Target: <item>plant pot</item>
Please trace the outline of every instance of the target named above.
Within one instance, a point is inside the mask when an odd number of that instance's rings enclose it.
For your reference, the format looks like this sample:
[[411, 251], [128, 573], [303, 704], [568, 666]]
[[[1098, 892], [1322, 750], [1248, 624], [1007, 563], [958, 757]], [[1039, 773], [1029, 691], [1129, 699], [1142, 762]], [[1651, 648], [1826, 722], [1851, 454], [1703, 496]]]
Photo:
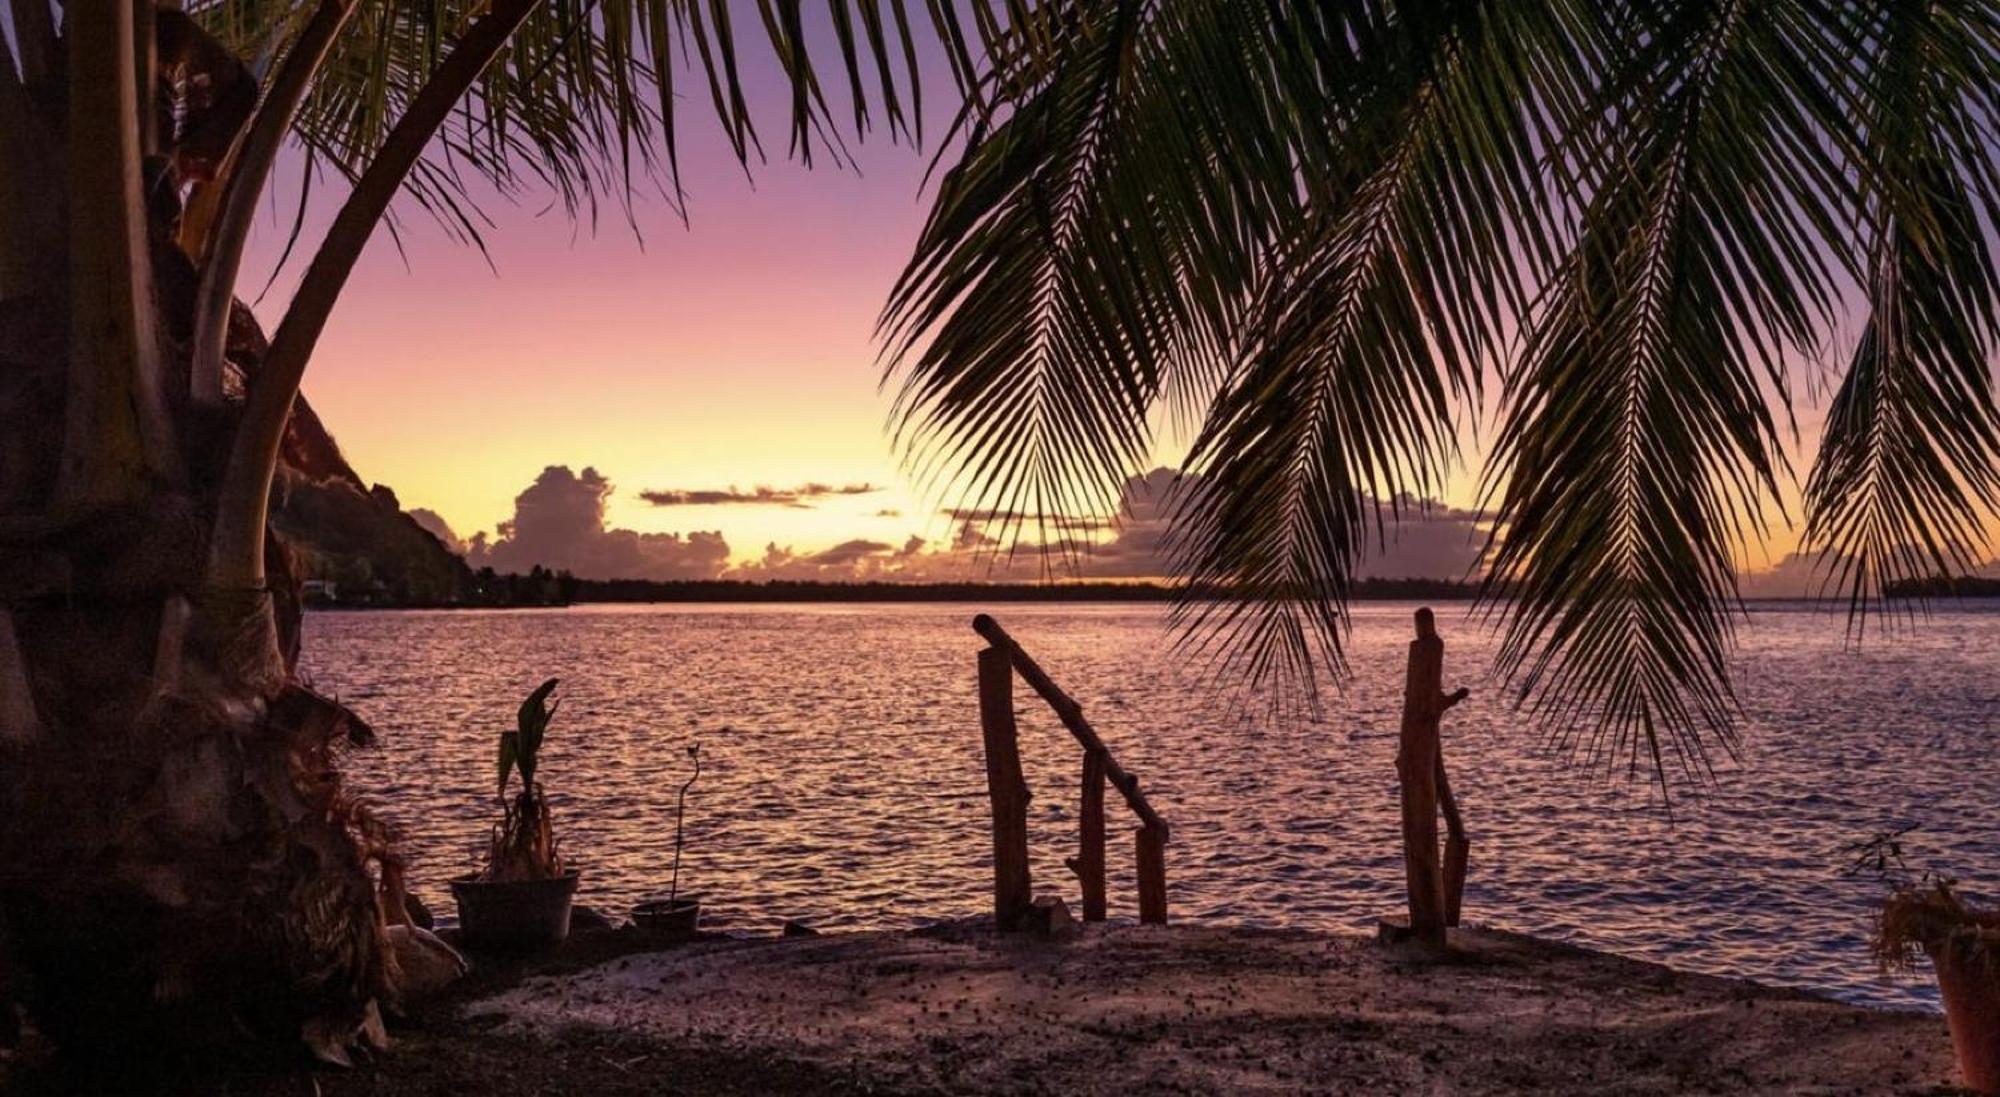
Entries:
[[2000, 1094], [2000, 957], [1985, 949], [1947, 947], [1929, 950], [1938, 979], [1963, 1084], [1975, 1093]]
[[640, 902], [632, 909], [632, 918], [636, 927], [649, 934], [675, 940], [692, 938], [699, 928], [699, 899], [688, 897], [674, 899], [652, 899]]
[[468, 948], [497, 952], [528, 952], [554, 947], [567, 938], [574, 895], [578, 886], [579, 872], [572, 870], [559, 877], [545, 880], [487, 881], [470, 876], [449, 882], [458, 907], [461, 939]]

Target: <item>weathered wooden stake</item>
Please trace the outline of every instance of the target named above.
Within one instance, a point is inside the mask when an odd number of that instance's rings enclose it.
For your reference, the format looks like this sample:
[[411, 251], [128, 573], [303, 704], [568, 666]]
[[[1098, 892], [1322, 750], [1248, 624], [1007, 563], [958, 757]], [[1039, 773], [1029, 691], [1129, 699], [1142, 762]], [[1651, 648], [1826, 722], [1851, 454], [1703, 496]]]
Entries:
[[1445, 943], [1446, 920], [1442, 871], [1438, 859], [1438, 829], [1439, 717], [1442, 707], [1442, 641], [1437, 635], [1432, 611], [1425, 607], [1415, 613], [1416, 636], [1409, 648], [1405, 701], [1397, 763], [1400, 781], [1402, 818], [1411, 935], [1420, 941], [1440, 947]]
[[1106, 778], [1103, 751], [1085, 751], [1081, 784], [1080, 845], [1078, 856], [1068, 863], [1079, 878], [1082, 894], [1082, 917], [1085, 922], [1101, 922], [1107, 914], [1105, 862], [1106, 839], [1104, 805]]
[[1167, 901], [1165, 871], [1165, 849], [1167, 834], [1165, 830], [1148, 825], [1140, 827], [1135, 833], [1140, 916], [1141, 924], [1165, 924], [1167, 920]]
[[1453, 927], [1459, 926], [1469, 853], [1469, 840], [1443, 763], [1440, 749], [1436, 772], [1436, 781], [1441, 807], [1447, 826], [1443, 865], [1444, 913], [1446, 926]]
[[986, 765], [993, 819], [995, 894], [995, 923], [1001, 931], [1010, 931], [1020, 925], [1032, 902], [1027, 836], [1027, 814], [1029, 795], [1021, 769], [1016, 722], [1012, 702], [1012, 664], [1006, 652], [988, 647], [978, 655], [979, 696]]

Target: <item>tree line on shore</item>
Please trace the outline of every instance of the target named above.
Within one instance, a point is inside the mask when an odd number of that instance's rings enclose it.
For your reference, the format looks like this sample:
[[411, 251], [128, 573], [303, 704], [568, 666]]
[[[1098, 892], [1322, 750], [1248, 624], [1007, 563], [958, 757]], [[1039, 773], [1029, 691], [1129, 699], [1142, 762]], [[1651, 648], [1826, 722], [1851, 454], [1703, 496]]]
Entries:
[[[704, 579], [700, 580], [588, 579], [537, 565], [525, 573], [499, 573], [489, 567], [476, 570], [462, 596], [447, 601], [401, 597], [395, 588], [378, 585], [355, 588], [326, 583], [309, 592], [308, 605], [317, 608], [479, 608], [539, 607], [594, 603], [902, 603], [925, 602], [1169, 602], [1186, 593], [1181, 588], [1156, 581], [1063, 581], [1028, 583], [753, 580]], [[1354, 589], [1356, 598], [1376, 600], [1468, 600], [1479, 594], [1477, 583], [1448, 580], [1402, 578], [1360, 580]]]
[[[537, 565], [527, 573], [498, 573], [490, 567], [477, 569], [462, 596], [444, 600], [402, 596], [395, 587], [329, 587], [309, 592], [308, 604], [315, 608], [490, 608], [559, 606], [594, 603], [882, 603], [960, 602], [1171, 602], [1186, 591], [1158, 581], [1064, 581], [1029, 583], [977, 582], [840, 582], [813, 580], [702, 580], [588, 579]], [[1477, 582], [1406, 577], [1357, 580], [1352, 597], [1363, 601], [1451, 601], [1475, 599], [1481, 591]], [[2000, 578], [1940, 575], [1928, 579], [1897, 582], [1884, 588], [1884, 596], [1898, 601], [2000, 597]]]

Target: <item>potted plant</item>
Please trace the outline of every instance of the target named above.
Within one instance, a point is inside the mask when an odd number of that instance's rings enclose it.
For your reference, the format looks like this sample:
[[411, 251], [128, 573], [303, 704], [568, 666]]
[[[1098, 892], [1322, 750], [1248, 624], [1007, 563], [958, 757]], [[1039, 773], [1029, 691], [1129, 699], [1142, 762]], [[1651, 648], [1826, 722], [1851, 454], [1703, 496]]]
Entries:
[[1910, 827], [1863, 842], [1857, 863], [1892, 886], [1880, 912], [1869, 945], [1884, 970], [1913, 970], [1922, 958], [1929, 958], [1937, 979], [1963, 1084], [1973, 1092], [2000, 1095], [2000, 909], [1983, 909], [1966, 901], [1952, 880], [1928, 872], [1913, 880], [1902, 860], [1902, 839]]
[[[494, 827], [485, 868], [479, 873], [450, 882], [458, 907], [462, 938], [469, 947], [498, 951], [534, 950], [560, 944], [567, 936], [579, 872], [564, 865], [553, 830], [548, 804], [536, 777], [540, 749], [558, 704], [549, 701], [560, 680], [550, 679], [537, 688], [519, 707], [516, 729], [500, 734], [498, 750], [498, 793], [504, 817]], [[521, 778], [520, 791], [508, 800], [508, 780], [517, 768]]]
[[684, 897], [678, 896], [678, 877], [684, 840], [684, 815], [688, 792], [698, 779], [701, 767], [698, 742], [687, 746], [687, 752], [693, 763], [693, 773], [680, 789], [677, 803], [675, 848], [669, 896], [665, 899], [650, 899], [637, 904], [632, 911], [635, 925], [648, 932], [675, 938], [693, 937], [699, 926], [699, 901], [695, 896]]

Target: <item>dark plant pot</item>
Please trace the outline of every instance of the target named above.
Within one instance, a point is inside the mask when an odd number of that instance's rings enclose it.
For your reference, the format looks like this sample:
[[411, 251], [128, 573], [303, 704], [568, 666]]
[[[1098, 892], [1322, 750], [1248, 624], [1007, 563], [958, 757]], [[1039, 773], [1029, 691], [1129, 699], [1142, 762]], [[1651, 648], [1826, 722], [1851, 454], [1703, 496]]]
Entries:
[[1975, 1093], [2000, 1095], [2000, 958], [1986, 950], [1948, 947], [1931, 951], [1963, 1084]]
[[529, 952], [553, 947], [563, 942], [568, 934], [573, 900], [578, 884], [579, 872], [572, 870], [559, 877], [545, 880], [485, 881], [472, 876], [453, 880], [450, 885], [458, 907], [461, 939], [468, 948], [496, 952]]
[[675, 940], [692, 938], [698, 930], [700, 905], [697, 898], [686, 897], [674, 899], [653, 899], [640, 902], [631, 910], [634, 925], [647, 934]]

